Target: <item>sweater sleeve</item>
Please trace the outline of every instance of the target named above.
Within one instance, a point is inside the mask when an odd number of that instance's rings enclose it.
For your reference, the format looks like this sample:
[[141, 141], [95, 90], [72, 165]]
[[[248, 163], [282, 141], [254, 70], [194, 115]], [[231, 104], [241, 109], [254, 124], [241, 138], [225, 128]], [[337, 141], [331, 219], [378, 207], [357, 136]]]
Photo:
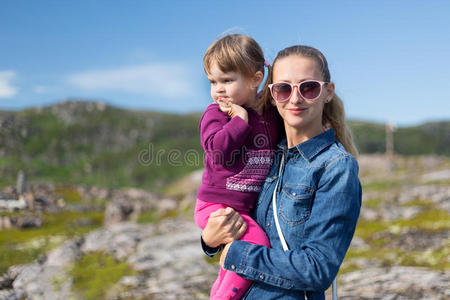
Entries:
[[223, 165], [227, 163], [236, 153], [243, 146], [250, 131], [250, 125], [241, 118], [237, 116], [229, 120], [228, 116], [220, 110], [218, 104], [211, 104], [207, 109], [203, 115], [200, 122], [200, 129], [201, 143], [203, 148], [207, 154], [211, 155], [214, 163]]

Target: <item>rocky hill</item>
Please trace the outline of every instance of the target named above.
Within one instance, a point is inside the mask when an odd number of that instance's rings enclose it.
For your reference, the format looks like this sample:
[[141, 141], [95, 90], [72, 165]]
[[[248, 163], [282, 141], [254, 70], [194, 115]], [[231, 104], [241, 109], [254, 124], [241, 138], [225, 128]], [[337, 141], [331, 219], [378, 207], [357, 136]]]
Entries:
[[[106, 203], [104, 225], [74, 238], [67, 238], [32, 262], [9, 267], [0, 279], [0, 299], [89, 299], [209, 299], [208, 291], [217, 273], [217, 262], [204, 257], [199, 244], [200, 231], [193, 223], [192, 216], [196, 190], [199, 184], [201, 172], [197, 171], [186, 176], [168, 187], [170, 196], [159, 196], [144, 190], [134, 189], [114, 190], [108, 193], [99, 189], [78, 188], [78, 193], [94, 202], [101, 194], [111, 199]], [[450, 298], [450, 158], [434, 156], [410, 157], [395, 157], [391, 160], [375, 155], [359, 157], [361, 181], [363, 185], [363, 205], [354, 240], [338, 275], [339, 299], [432, 299], [441, 300]], [[8, 245], [16, 250], [34, 246], [28, 240]]]

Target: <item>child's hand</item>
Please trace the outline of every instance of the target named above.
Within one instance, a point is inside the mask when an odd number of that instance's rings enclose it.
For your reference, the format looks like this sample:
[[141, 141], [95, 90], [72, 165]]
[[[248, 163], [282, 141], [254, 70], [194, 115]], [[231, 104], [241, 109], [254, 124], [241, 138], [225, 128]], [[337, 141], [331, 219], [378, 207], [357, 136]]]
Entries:
[[246, 110], [241, 106], [233, 103], [229, 100], [218, 100], [217, 103], [218, 104], [221, 111], [226, 113], [232, 118], [236, 116], [238, 116], [242, 119], [248, 123], [248, 114]]

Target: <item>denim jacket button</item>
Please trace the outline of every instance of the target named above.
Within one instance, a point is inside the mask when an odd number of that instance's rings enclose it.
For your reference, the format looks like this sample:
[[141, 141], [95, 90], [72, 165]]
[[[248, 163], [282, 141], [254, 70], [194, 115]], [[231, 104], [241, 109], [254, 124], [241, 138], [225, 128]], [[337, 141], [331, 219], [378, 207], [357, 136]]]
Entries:
[[235, 265], [232, 265], [231, 268], [233, 270], [237, 269], [236, 268]]
[[264, 275], [261, 274], [259, 277], [262, 281], [264, 279]]
[[296, 193], [294, 192], [291, 194], [294, 196], [296, 196]]

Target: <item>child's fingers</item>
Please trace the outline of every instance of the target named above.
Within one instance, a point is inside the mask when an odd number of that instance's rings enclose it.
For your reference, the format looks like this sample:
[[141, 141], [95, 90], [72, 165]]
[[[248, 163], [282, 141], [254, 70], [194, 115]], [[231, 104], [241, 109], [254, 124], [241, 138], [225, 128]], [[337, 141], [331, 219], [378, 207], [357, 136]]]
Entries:
[[229, 113], [232, 109], [229, 107], [219, 106], [220, 110], [225, 113]]

